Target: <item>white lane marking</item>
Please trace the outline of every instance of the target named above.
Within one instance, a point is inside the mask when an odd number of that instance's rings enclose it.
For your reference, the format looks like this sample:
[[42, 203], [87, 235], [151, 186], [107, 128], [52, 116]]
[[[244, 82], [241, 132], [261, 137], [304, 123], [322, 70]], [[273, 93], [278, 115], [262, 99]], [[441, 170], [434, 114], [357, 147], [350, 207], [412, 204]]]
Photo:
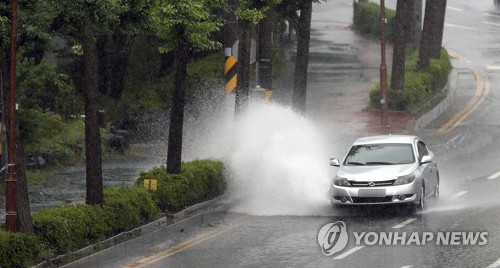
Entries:
[[492, 268], [499, 267], [500, 265], [500, 260], [499, 258], [496, 262], [487, 267], [488, 268]]
[[403, 227], [407, 225], [416, 220], [416, 218], [411, 218], [407, 220], [391, 228], [395, 229], [398, 229]]
[[408, 266], [403, 266], [400, 268], [410, 268], [414, 267], [410, 265]]
[[449, 6], [446, 8], [448, 9], [459, 12], [463, 12], [465, 10], [462, 9]]
[[461, 196], [467, 193], [469, 191], [462, 191], [452, 196], [451, 199], [456, 199]]
[[495, 23], [484, 21], [481, 23], [494, 26], [500, 27], [500, 24], [499, 23]]
[[491, 17], [500, 18], [500, 15], [498, 14], [487, 13], [483, 13], [483, 15]]
[[487, 65], [487, 69], [490, 70], [500, 70], [500, 66], [496, 65]]
[[478, 31], [478, 29], [473, 27], [459, 25], [455, 24], [445, 23], [446, 26], [451, 27], [466, 29], [471, 30]]
[[334, 259], [339, 260], [340, 260], [346, 257], [363, 248], [365, 246], [357, 246], [344, 253], [334, 258]]
[[492, 174], [492, 175], [487, 178], [489, 179], [498, 179], [496, 178], [500, 177], [500, 172], [496, 172], [498, 173]]

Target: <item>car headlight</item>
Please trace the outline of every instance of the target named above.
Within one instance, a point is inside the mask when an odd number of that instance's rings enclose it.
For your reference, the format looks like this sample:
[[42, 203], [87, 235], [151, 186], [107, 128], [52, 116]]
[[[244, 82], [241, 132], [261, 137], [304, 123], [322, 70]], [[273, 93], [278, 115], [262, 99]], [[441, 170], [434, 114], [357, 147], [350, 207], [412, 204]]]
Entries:
[[345, 178], [336, 176], [333, 181], [334, 185], [338, 186], [342, 186], [347, 187], [351, 186], [351, 183]]
[[398, 177], [393, 184], [394, 185], [400, 185], [407, 184], [411, 183], [415, 181], [415, 175], [413, 174], [409, 174], [411, 175], [402, 176]]

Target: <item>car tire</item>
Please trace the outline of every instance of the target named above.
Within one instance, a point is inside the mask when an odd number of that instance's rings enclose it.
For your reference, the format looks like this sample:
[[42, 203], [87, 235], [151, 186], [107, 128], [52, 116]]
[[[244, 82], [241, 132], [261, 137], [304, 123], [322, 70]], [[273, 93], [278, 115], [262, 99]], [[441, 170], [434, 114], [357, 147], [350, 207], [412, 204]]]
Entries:
[[434, 201], [438, 201], [440, 197], [439, 186], [439, 180], [438, 178], [435, 189], [434, 190], [434, 195], [433, 197]]
[[426, 206], [425, 201], [425, 188], [423, 183], [420, 189], [420, 197], [418, 203], [415, 204], [415, 210], [418, 211], [422, 211], [424, 210]]

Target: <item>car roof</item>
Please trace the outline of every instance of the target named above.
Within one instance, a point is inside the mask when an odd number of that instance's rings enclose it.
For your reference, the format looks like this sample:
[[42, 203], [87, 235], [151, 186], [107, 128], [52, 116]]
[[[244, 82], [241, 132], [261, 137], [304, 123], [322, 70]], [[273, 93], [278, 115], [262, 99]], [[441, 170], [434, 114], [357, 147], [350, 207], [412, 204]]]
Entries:
[[420, 139], [416, 136], [410, 135], [380, 135], [378, 136], [372, 136], [360, 138], [356, 140], [352, 145], [372, 144], [394, 143], [405, 144], [413, 144], [413, 143], [415, 139]]

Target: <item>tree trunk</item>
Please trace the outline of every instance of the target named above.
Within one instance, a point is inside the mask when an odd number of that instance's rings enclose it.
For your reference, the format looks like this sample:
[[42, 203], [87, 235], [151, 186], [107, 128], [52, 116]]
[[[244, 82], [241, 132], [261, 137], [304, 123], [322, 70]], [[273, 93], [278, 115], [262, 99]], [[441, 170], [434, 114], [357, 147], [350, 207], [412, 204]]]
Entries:
[[395, 22], [395, 31], [393, 51], [392, 76], [391, 85], [391, 89], [396, 90], [403, 89], [404, 85], [405, 68], [406, 50], [409, 29], [409, 25], [411, 17], [413, 5], [413, 0], [397, 0], [397, 8]]
[[34, 228], [32, 220], [29, 198], [29, 194], [24, 157], [24, 151], [20, 140], [20, 136], [19, 125], [16, 121], [16, 138], [17, 154], [16, 158], [17, 162], [16, 168], [17, 176], [16, 195], [17, 221], [17, 231], [21, 232], [30, 233], [34, 233]]
[[430, 60], [435, 54], [438, 46], [439, 51], [441, 49], [443, 26], [444, 28], [444, 18], [446, 6], [446, 0], [426, 0], [424, 23], [419, 53], [418, 69], [423, 70], [428, 68], [430, 64]]
[[266, 98], [270, 99], [272, 95], [272, 74], [273, 52], [273, 15], [274, 13], [271, 7], [267, 12], [265, 18], [260, 22], [259, 35], [259, 68], [260, 86], [266, 90]]
[[407, 42], [409, 47], [409, 50], [413, 50], [418, 48], [420, 43], [422, 32], [422, 14], [423, 0], [413, 0], [413, 5], [412, 12], [409, 25], [409, 31], [408, 38]]
[[127, 35], [120, 32], [114, 34], [112, 38], [112, 47], [115, 51], [111, 57], [111, 71], [109, 83], [109, 96], [115, 100], [119, 100], [122, 96], [124, 88], [124, 82], [128, 67], [131, 50], [130, 47], [131, 47], [130, 40]]
[[250, 66], [250, 57], [251, 37], [252, 23], [246, 20], [241, 20], [239, 23], [239, 37], [238, 60], [238, 64], [239, 68], [237, 77], [236, 96], [236, 112], [239, 113], [243, 111], [246, 107], [248, 101], [249, 95]]
[[445, 18], [446, 10], [447, 0], [434, 0], [436, 1], [436, 5], [435, 36], [430, 53], [431, 58], [435, 58], [436, 59], [440, 58], [443, 36]]
[[184, 39], [184, 30], [181, 30], [178, 35], [181, 40], [176, 44], [175, 51], [175, 72], [173, 88], [173, 97], [172, 107], [170, 115], [170, 121], [168, 143], [167, 166], [167, 172], [170, 174], [180, 174], [181, 170], [182, 152], [183, 130], [184, 111], [186, 90], [187, 66], [188, 61], [190, 58], [190, 50], [188, 46], [188, 41]]
[[95, 29], [95, 25], [91, 18], [93, 17], [89, 15], [84, 18], [82, 45], [84, 56], [84, 74], [85, 80], [84, 84], [85, 106], [85, 143], [86, 165], [86, 203], [90, 205], [97, 205], [103, 203], [102, 161], [101, 150], [101, 141], [98, 117], [98, 67], [98, 62], [96, 54], [96, 40], [94, 35]]
[[294, 110], [304, 115], [306, 112], [306, 99], [307, 77], [309, 53], [310, 33], [311, 27], [312, 5], [312, 0], [302, 0], [300, 4], [300, 16], [298, 26], [297, 50], [295, 71], [295, 75], [292, 105]]
[[[17, 213], [16, 224], [16, 230], [20, 232], [30, 233], [34, 233], [34, 229], [32, 221], [29, 199], [29, 194], [24, 159], [24, 154], [22, 149], [22, 145], [20, 141], [20, 134], [18, 120], [16, 120], [15, 132], [16, 140], [16, 180], [17, 178], [16, 187], [16, 201], [15, 199]], [[10, 102], [8, 101], [10, 97], [10, 87], [5, 87], [2, 80], [2, 87], [4, 91], [4, 95], [3, 104], [4, 104], [3, 111], [9, 111], [10, 107]], [[5, 113], [6, 133], [6, 137], [9, 138], [9, 113]], [[5, 66], [2, 77], [5, 77], [9, 70], [8, 66]], [[1, 163], [7, 163], [6, 159], [2, 159]], [[1, 155], [7, 159], [7, 155]]]

